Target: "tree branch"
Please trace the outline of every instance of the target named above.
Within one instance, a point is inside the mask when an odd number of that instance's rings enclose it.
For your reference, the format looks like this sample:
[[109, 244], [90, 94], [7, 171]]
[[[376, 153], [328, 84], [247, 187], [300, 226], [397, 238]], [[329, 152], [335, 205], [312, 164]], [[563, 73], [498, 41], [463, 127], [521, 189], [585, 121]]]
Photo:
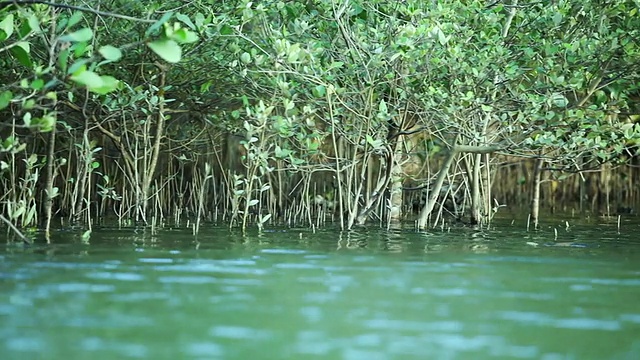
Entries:
[[135, 21], [147, 23], [155, 23], [156, 20], [145, 19], [141, 19], [125, 15], [114, 13], [101, 11], [89, 8], [65, 4], [61, 4], [47, 1], [39, 0], [16, 0], [12, 1], [0, 1], [0, 9], [13, 5], [22, 5], [41, 4], [53, 7], [75, 10], [91, 13], [97, 15], [113, 17], [122, 19]]
[[24, 242], [28, 244], [32, 244], [34, 242], [33, 241], [20, 232], [20, 230], [16, 228], [14, 224], [3, 216], [4, 215], [0, 215], [0, 220], [6, 223], [13, 232]]

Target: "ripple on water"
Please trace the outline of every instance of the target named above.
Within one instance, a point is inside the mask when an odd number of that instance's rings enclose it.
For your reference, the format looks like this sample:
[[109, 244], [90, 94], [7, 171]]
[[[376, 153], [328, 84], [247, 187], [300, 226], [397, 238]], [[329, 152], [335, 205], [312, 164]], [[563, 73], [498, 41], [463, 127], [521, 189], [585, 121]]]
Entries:
[[57, 284], [52, 284], [45, 287], [49, 290], [62, 293], [75, 293], [73, 292], [82, 293], [93, 293], [114, 292], [116, 288], [114, 285], [103, 284], [81, 283], [61, 283]]
[[222, 260], [215, 260], [215, 262], [221, 265], [228, 266], [254, 266], [256, 265], [256, 261], [251, 259], [224, 259]]
[[33, 337], [12, 337], [5, 340], [6, 348], [13, 351], [28, 352], [37, 352], [45, 348], [46, 348], [46, 343], [41, 339]]
[[272, 249], [263, 249], [262, 248], [261, 253], [268, 254], [306, 254], [307, 252], [306, 250], [296, 249], [282, 249], [274, 248]]
[[322, 310], [320, 307], [314, 306], [304, 306], [306, 307], [302, 307], [299, 311], [302, 316], [309, 322], [314, 323], [320, 322], [323, 318], [322, 313], [323, 315]]
[[235, 326], [215, 326], [210, 329], [208, 333], [212, 336], [221, 338], [238, 339], [263, 340], [271, 337], [271, 332], [264, 330], [260, 330], [247, 327]]
[[218, 344], [211, 342], [199, 342], [197, 343], [192, 343], [187, 346], [186, 352], [190, 355], [198, 357], [202, 357], [207, 359], [211, 359], [213, 357], [221, 357], [225, 354], [222, 346]]
[[378, 360], [378, 359], [382, 360], [387, 359], [386, 355], [378, 351], [353, 348], [347, 347], [349, 348], [344, 349], [342, 353], [342, 358], [348, 360]]
[[463, 330], [463, 323], [459, 321], [444, 321], [422, 322], [382, 319], [372, 319], [364, 322], [365, 327], [372, 329], [379, 330], [407, 331], [430, 332], [437, 332], [441, 331], [450, 332], [458, 332]]
[[304, 270], [307, 269], [317, 269], [322, 268], [318, 265], [313, 263], [278, 263], [273, 265], [275, 268], [284, 269]]
[[214, 265], [210, 265], [200, 264], [201, 265], [194, 266], [188, 265], [184, 266], [172, 267], [156, 267], [155, 270], [163, 270], [191, 272], [205, 272], [218, 273], [235, 274], [258, 275], [263, 275], [268, 274], [266, 270], [253, 268], [233, 267], [227, 267]]
[[300, 354], [317, 355], [323, 355], [328, 353], [338, 346], [337, 342], [331, 340], [329, 336], [325, 333], [320, 331], [314, 331], [304, 330], [299, 332], [298, 331], [295, 347], [295, 351]]
[[[540, 354], [536, 346], [522, 346], [509, 344], [502, 336], [488, 335], [466, 336], [459, 334], [451, 334], [441, 333], [439, 334], [425, 334], [417, 338], [413, 338], [413, 341], [424, 345], [428, 344], [432, 344], [431, 348], [436, 348], [448, 353], [454, 358], [460, 357], [460, 353], [465, 352], [479, 351], [485, 349], [494, 356], [503, 356], [511, 358], [534, 358]], [[400, 342], [393, 345], [391, 350], [396, 353], [402, 353], [404, 349], [416, 349], [413, 345]]]
[[169, 283], [190, 284], [212, 284], [218, 282], [216, 278], [208, 276], [161, 276], [156, 280], [161, 283]]
[[140, 281], [144, 280], [144, 276], [136, 273], [114, 272], [91, 272], [84, 275], [87, 276], [85, 277], [92, 279], [106, 280], [129, 281]]
[[172, 295], [166, 292], [129, 292], [131, 293], [112, 294], [110, 297], [113, 301], [118, 302], [138, 302], [152, 300], [165, 300], [171, 298]]
[[617, 331], [621, 329], [621, 325], [619, 321], [615, 320], [604, 320], [588, 318], [566, 318], [556, 319], [548, 315], [542, 313], [536, 312], [510, 311], [501, 311], [496, 314], [500, 319], [533, 325], [547, 327], [582, 330], [594, 330]]
[[231, 266], [218, 263], [214, 261], [208, 262], [192, 262], [185, 264], [163, 265], [156, 265], [152, 268], [156, 271], [167, 271], [199, 273], [218, 273], [235, 274], [258, 275], [263, 275], [267, 273], [267, 270], [246, 266]]
[[640, 279], [609, 279], [596, 278], [588, 280], [590, 283], [600, 285], [611, 285], [632, 286], [640, 286]]
[[42, 262], [34, 262], [29, 264], [30, 267], [35, 268], [46, 268], [72, 270], [82, 270], [86, 269], [93, 270], [97, 269], [108, 270], [112, 270], [116, 269], [119, 265], [113, 262], [95, 263], [64, 262], [50, 262], [44, 261]]
[[139, 258], [138, 261], [142, 263], [157, 264], [169, 264], [174, 262], [174, 259], [170, 258]]
[[88, 338], [81, 339], [78, 346], [85, 351], [90, 352], [98, 352], [102, 353], [106, 352], [110, 353], [114, 352], [119, 354], [128, 358], [147, 358], [149, 355], [149, 349], [145, 345], [133, 343], [110, 341], [106, 341], [101, 338], [93, 337], [86, 337]]
[[640, 324], [640, 314], [621, 314], [620, 316], [620, 320], [622, 321], [629, 322], [637, 324]]
[[613, 285], [622, 286], [640, 286], [640, 279], [635, 278], [633, 279], [622, 279], [600, 278], [592, 278], [570, 277], [547, 277], [539, 279], [545, 282], [556, 283], [589, 284], [602, 285], [615, 286]]
[[8, 315], [12, 314], [15, 310], [16, 309], [12, 306], [8, 304], [4, 303], [0, 303], [0, 315]]
[[328, 259], [329, 257], [328, 255], [324, 254], [309, 254], [304, 256], [305, 259], [313, 260], [317, 260]]
[[445, 297], [456, 296], [467, 296], [471, 295], [471, 291], [469, 289], [463, 288], [432, 288], [428, 290], [428, 292], [433, 295]]

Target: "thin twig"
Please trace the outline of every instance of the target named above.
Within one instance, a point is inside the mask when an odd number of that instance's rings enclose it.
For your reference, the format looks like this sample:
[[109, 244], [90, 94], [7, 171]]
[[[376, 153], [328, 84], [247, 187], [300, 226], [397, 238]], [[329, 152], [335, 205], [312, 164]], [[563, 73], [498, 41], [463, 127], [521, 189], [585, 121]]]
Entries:
[[13, 232], [24, 242], [28, 244], [32, 244], [33, 242], [32, 240], [27, 237], [17, 228], [15, 226], [12, 222], [7, 219], [2, 215], [0, 215], [0, 220], [1, 220], [6, 223]]

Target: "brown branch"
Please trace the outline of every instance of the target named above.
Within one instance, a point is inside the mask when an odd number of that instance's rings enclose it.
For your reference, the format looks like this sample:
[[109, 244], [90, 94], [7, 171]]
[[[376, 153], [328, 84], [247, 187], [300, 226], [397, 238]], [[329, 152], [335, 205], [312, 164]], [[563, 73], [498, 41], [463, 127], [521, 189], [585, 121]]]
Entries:
[[454, 148], [455, 151], [463, 153], [486, 154], [495, 152], [499, 151], [503, 149], [502, 147], [494, 146], [480, 146], [460, 145], [456, 145]]
[[15, 0], [11, 1], [0, 1], [0, 9], [13, 5], [23, 5], [40, 4], [49, 6], [54, 7], [80, 11], [85, 12], [91, 13], [97, 15], [113, 17], [122, 19], [135, 21], [147, 23], [155, 23], [157, 20], [151, 20], [141, 19], [125, 15], [114, 13], [101, 11], [89, 8], [65, 4], [61, 4], [47, 1], [39, 0]]

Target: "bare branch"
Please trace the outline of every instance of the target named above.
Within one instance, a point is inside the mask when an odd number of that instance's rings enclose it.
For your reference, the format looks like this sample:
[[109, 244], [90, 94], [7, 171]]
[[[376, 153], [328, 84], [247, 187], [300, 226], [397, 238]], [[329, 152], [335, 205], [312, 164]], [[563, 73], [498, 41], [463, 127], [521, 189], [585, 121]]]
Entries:
[[34, 242], [33, 241], [20, 232], [20, 230], [16, 228], [14, 224], [3, 216], [4, 215], [0, 215], [0, 220], [6, 223], [13, 232], [24, 242], [28, 244], [32, 244]]
[[91, 13], [97, 15], [113, 17], [122, 19], [135, 21], [147, 23], [155, 23], [157, 20], [147, 19], [141, 19], [125, 15], [114, 13], [101, 11], [89, 8], [71, 5], [63, 4], [40, 0], [16, 0], [12, 1], [0, 1], [0, 9], [13, 5], [22, 5], [41, 4], [53, 7], [75, 10]]

